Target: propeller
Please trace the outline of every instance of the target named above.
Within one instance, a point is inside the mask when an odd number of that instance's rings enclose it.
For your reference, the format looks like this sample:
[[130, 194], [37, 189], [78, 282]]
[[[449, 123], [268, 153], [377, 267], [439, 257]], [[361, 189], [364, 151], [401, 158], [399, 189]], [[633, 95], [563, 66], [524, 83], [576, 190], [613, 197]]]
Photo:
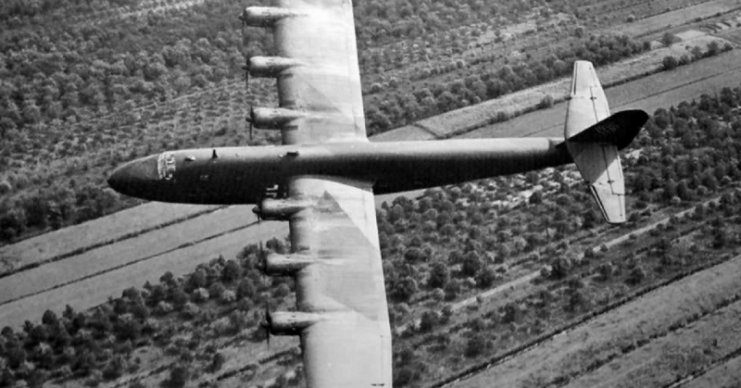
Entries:
[[271, 338], [270, 329], [273, 323], [272, 317], [270, 313], [268, 303], [266, 298], [264, 306], [264, 319], [261, 323], [261, 328], [265, 330], [267, 345], [268, 351], [270, 348], [270, 336]]
[[[244, 13], [238, 17], [241, 22], [242, 45], [244, 48], [246, 37], [245, 28], [247, 24], [247, 19], [245, 13]], [[249, 67], [249, 62], [247, 59], [245, 66], [242, 67], [245, 72], [245, 85], [247, 92], [249, 89], [249, 73], [250, 68]]]
[[249, 85], [250, 69], [249, 62], [247, 62], [242, 68], [245, 72], [245, 87], [248, 92], [249, 90]]
[[[249, 124], [249, 132], [250, 140], [254, 139], [253, 138], [253, 130], [255, 118], [254, 109], [254, 107], [251, 107], [250, 111], [250, 115], [245, 119]], [[258, 213], [258, 223], [260, 219]]]

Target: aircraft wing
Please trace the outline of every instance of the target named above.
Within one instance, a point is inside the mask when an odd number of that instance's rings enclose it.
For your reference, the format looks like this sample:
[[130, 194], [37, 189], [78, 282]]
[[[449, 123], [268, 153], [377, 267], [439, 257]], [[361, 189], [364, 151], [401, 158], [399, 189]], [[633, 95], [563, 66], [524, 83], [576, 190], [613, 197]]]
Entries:
[[351, 1], [341, 0], [281, 0], [280, 6], [291, 10], [299, 16], [282, 19], [274, 26], [274, 37], [278, 56], [292, 59], [302, 64], [284, 71], [278, 78], [279, 100], [280, 106], [306, 113], [304, 117], [294, 121], [283, 130], [283, 140], [285, 144], [299, 144], [353, 141], [366, 138], [366, 134], [352, 6]]
[[303, 210], [291, 218], [290, 225], [292, 247], [313, 253], [318, 262], [303, 269], [297, 276], [297, 306], [299, 311], [323, 313], [325, 316], [302, 331], [301, 340], [308, 388], [391, 387], [391, 338], [376, 220], [372, 184], [325, 177], [300, 177], [291, 182], [291, 196], [311, 199], [316, 205]]
[[[305, 204], [289, 218], [291, 246], [294, 254], [311, 257], [312, 262], [296, 273], [298, 313], [313, 317], [310, 324], [300, 330], [306, 379], [308, 388], [391, 387], [391, 337], [379, 244], [372, 182], [355, 181], [329, 176], [295, 176], [287, 184], [287, 201]], [[295, 65], [277, 75], [280, 108], [299, 113], [281, 128], [284, 144], [310, 144], [367, 142], [357, 54], [352, 4], [346, 0], [280, 0], [278, 13], [290, 14], [273, 23], [274, 39], [278, 56]]]

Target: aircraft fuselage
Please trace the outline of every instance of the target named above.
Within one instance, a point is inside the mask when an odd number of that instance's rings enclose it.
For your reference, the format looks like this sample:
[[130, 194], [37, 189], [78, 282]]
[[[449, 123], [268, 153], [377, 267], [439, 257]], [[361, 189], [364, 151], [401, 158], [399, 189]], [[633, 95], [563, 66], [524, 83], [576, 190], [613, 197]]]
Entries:
[[364, 142], [256, 147], [230, 147], [169, 151], [132, 161], [116, 170], [108, 181], [115, 190], [128, 195], [155, 201], [201, 204], [253, 204], [259, 202], [270, 187], [284, 185], [291, 177], [308, 175], [352, 179], [374, 183], [374, 193], [381, 194], [425, 188], [533, 170], [570, 163], [572, 159], [560, 139], [534, 138], [512, 139], [478, 139], [381, 143]]

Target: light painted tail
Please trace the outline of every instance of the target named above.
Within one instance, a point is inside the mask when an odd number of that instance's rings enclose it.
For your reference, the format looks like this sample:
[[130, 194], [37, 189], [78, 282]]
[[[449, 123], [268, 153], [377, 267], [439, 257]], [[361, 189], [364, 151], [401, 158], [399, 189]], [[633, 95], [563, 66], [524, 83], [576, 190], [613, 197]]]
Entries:
[[620, 112], [611, 116], [607, 99], [598, 79], [592, 63], [585, 61], [577, 61], [574, 65], [574, 70], [565, 126], [565, 141], [567, 148], [583, 178], [588, 184], [607, 222], [612, 223], [622, 223], [626, 220], [624, 179], [618, 151], [627, 146], [638, 133], [648, 118], [647, 114], [639, 109]]

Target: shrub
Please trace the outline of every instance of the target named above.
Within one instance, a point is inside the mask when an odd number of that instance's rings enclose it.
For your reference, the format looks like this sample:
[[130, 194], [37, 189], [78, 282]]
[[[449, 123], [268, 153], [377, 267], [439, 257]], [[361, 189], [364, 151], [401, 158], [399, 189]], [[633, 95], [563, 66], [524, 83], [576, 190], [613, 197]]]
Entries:
[[217, 281], [212, 284], [209, 288], [209, 294], [211, 298], [216, 299], [220, 299], [225, 290], [225, 289], [224, 285], [220, 282]]
[[183, 388], [189, 379], [189, 368], [184, 365], [179, 364], [171, 367], [170, 372], [168, 379], [163, 382], [163, 386], [167, 388]]
[[679, 64], [679, 63], [675, 57], [671, 56], [665, 56], [662, 62], [662, 65], [664, 70], [669, 71], [675, 69]]
[[230, 290], [226, 290], [226, 291], [222, 293], [221, 299], [221, 303], [226, 304], [233, 303], [236, 299], [236, 295], [234, 291]]
[[626, 280], [627, 283], [632, 285], [636, 285], [640, 283], [645, 279], [646, 275], [643, 269], [639, 266], [635, 266], [630, 272], [628, 277]]
[[196, 303], [200, 303], [205, 301], [209, 299], [210, 295], [208, 291], [206, 289], [202, 288], [197, 288], [192, 291], [191, 296], [191, 300]]
[[173, 307], [171, 304], [164, 301], [160, 301], [157, 305], [155, 309], [155, 313], [158, 315], [164, 315], [169, 313], [173, 311]]

